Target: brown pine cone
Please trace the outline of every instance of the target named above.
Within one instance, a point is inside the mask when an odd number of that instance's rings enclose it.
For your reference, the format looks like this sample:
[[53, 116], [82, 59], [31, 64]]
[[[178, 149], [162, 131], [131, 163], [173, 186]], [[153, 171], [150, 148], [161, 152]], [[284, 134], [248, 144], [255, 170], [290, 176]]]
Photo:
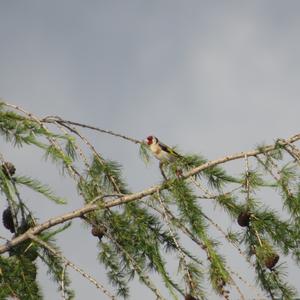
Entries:
[[2, 165], [2, 170], [3, 172], [7, 177], [12, 176], [15, 174], [16, 169], [14, 165], [10, 162], [4, 162]]
[[11, 211], [9, 207], [7, 207], [3, 212], [2, 217], [2, 221], [5, 228], [11, 231], [12, 234], [13, 232], [14, 234], [15, 230], [12, 214]]
[[105, 226], [101, 225], [94, 225], [92, 228], [91, 232], [93, 236], [99, 237], [100, 242], [102, 238], [105, 234], [107, 230]]
[[279, 258], [280, 258], [278, 254], [275, 253], [271, 255], [266, 258], [264, 262], [266, 267], [271, 270], [273, 269], [279, 260]]
[[237, 221], [240, 226], [243, 227], [249, 226], [250, 218], [251, 215], [249, 211], [244, 211], [246, 212], [241, 212], [238, 217]]

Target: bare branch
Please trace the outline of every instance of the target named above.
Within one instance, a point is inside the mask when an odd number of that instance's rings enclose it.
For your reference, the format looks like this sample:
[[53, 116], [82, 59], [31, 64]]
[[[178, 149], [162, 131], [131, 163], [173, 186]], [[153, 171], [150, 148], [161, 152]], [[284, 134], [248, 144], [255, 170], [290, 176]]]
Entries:
[[107, 134], [127, 140], [132, 142], [136, 144], [142, 144], [143, 142], [133, 138], [126, 136], [122, 134], [116, 133], [110, 130], [107, 130], [103, 129], [93, 126], [80, 123], [63, 119], [58, 116], [48, 116], [40, 120], [41, 122], [46, 123], [52, 123], [56, 122], [62, 124], [68, 124], [77, 126], [97, 131], [103, 133]]

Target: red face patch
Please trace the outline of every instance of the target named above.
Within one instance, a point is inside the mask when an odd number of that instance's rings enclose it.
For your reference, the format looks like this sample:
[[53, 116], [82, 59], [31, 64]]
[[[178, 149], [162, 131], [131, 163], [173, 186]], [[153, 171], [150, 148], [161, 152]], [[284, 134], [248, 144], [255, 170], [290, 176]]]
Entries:
[[151, 145], [153, 140], [153, 136], [148, 136], [147, 139], [147, 144], [150, 145]]

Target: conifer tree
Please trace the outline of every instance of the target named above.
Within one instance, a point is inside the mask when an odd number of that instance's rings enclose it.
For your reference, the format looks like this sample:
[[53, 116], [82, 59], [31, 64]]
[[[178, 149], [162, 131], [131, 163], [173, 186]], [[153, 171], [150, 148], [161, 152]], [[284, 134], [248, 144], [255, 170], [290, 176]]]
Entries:
[[[49, 276], [57, 285], [63, 299], [76, 299], [67, 270], [73, 268], [98, 289], [101, 299], [130, 299], [129, 281], [136, 279], [153, 293], [153, 299], [208, 299], [207, 284], [220, 298], [229, 299], [234, 290], [240, 299], [250, 299], [244, 294], [243, 286], [248, 285], [254, 290], [252, 299], [294, 299], [297, 295], [296, 290], [287, 280], [286, 260], [291, 258], [297, 266], [300, 261], [300, 179], [300, 150], [296, 147], [300, 139], [300, 134], [284, 139], [277, 139], [272, 145], [262, 145], [251, 150], [230, 155], [210, 161], [198, 154], [182, 155], [172, 162], [164, 163], [162, 167], [163, 176], [158, 184], [137, 192], [130, 191], [122, 174], [122, 167], [118, 162], [105, 158], [81, 131], [83, 129], [113, 136], [121, 141], [135, 143], [142, 159], [147, 163], [151, 156], [147, 145], [141, 140], [134, 139], [121, 134], [54, 116], [39, 118], [17, 106], [2, 102], [0, 106], [0, 131], [2, 142], [22, 150], [25, 145], [41, 149], [49, 162], [58, 165], [58, 176], [69, 176], [74, 182], [74, 187], [82, 201], [82, 207], [59, 216], [49, 216], [48, 220], [39, 223], [38, 212], [24, 201], [23, 185], [60, 206], [67, 201], [54, 193], [55, 187], [50, 187], [30, 175], [18, 175], [18, 166], [6, 160], [5, 153], [0, 153], [1, 164], [0, 173], [1, 201], [6, 201], [6, 207], [2, 212], [2, 225], [7, 231], [7, 237], [1, 236], [0, 253], [0, 299], [43, 299], [42, 291], [37, 281], [38, 261], [47, 267]], [[105, 271], [111, 286], [106, 287], [65, 256], [55, 238], [72, 228], [71, 220], [90, 226], [91, 235], [98, 239], [99, 249], [98, 258], [99, 264]], [[255, 285], [228, 264], [228, 258], [222, 252], [222, 243], [211, 233], [215, 231], [232, 247], [232, 255], [240, 255], [257, 276]], [[235, 230], [229, 230], [206, 213], [205, 207], [208, 202], [222, 209], [222, 217], [228, 221]], [[262, 190], [269, 190], [280, 198], [280, 210], [267, 204], [260, 195]], [[240, 163], [240, 172], [235, 175], [225, 167], [234, 161]], [[167, 290], [160, 290], [152, 277], [153, 272], [159, 275]], [[178, 274], [170, 273], [168, 261], [170, 256], [178, 269]]]

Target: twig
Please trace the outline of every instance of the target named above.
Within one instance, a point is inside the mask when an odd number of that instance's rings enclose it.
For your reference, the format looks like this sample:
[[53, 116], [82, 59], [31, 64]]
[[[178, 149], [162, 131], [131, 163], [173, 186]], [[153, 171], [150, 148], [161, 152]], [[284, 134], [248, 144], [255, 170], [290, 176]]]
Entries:
[[100, 290], [109, 298], [113, 300], [117, 298], [111, 294], [105, 287], [90, 275], [80, 268], [73, 263], [47, 243], [34, 235], [30, 233], [28, 233], [29, 238], [51, 252], [51, 253], [60, 258], [65, 262], [65, 266], [67, 265], [71, 267], [80, 274], [84, 277], [86, 278]]
[[[48, 129], [40, 119], [31, 113], [20, 107], [12, 104], [6, 103], [4, 103], [5, 105], [23, 113], [24, 114], [30, 119], [39, 124], [46, 132], [50, 134], [50, 132]], [[54, 146], [62, 155], [64, 157], [65, 155], [59, 144], [54, 137], [47, 136], [46, 137], [50, 144]], [[66, 164], [67, 167], [70, 172], [70, 173], [75, 180], [76, 180], [76, 176], [80, 178], [81, 176], [79, 172], [74, 168], [76, 167]]]
[[[219, 231], [232, 246], [236, 248], [240, 255], [250, 264], [251, 264], [250, 260], [246, 257], [245, 253], [241, 250], [241, 248], [234, 243], [229, 239], [227, 234], [225, 233], [221, 227], [221, 226], [216, 223], [209, 217], [204, 213], [202, 211], [201, 213], [205, 219], [206, 218], [218, 231]], [[190, 179], [195, 185], [196, 186], [208, 196], [206, 197], [215, 198], [209, 191], [202, 186], [200, 182], [197, 182], [192, 176]], [[255, 288], [248, 283], [237, 273], [233, 271], [227, 266], [231, 274], [236, 274], [245, 283], [252, 289], [258, 294]], [[232, 282], [235, 287], [241, 298], [241, 299], [245, 299], [239, 287], [236, 283], [231, 276], [231, 278]], [[247, 172], [248, 175], [248, 160], [246, 160]]]
[[93, 126], [80, 123], [68, 120], [65, 120], [61, 118], [58, 116], [46, 116], [45, 118], [41, 119], [41, 122], [48, 123], [58, 122], [60, 123], [69, 124], [97, 131], [103, 133], [107, 134], [127, 140], [132, 142], [136, 144], [141, 144], [144, 143], [136, 139], [126, 136], [122, 134], [116, 133], [110, 130], [107, 130], [103, 129]]
[[[11, 198], [7, 196], [7, 200], [8, 204], [12, 217], [14, 230], [16, 231], [19, 226], [18, 225], [17, 211], [15, 199], [14, 201], [13, 197], [14, 198], [11, 192], [12, 192], [10, 187], [8, 186], [7, 185], [10, 196], [11, 194]], [[9, 170], [6, 164], [3, 156], [1, 152], [0, 155], [0, 159], [2, 167], [4, 167], [4, 168], [9, 179], [11, 184], [13, 181], [13, 180]], [[5, 185], [5, 180], [4, 183]], [[15, 194], [15, 189], [14, 192]]]
[[[235, 276], [247, 286], [252, 290], [253, 290], [254, 293], [256, 293], [257, 298], [254, 299], [260, 300], [264, 300], [263, 296], [258, 294], [258, 292], [256, 288], [245, 280], [245, 279], [242, 278], [240, 274], [232, 270], [231, 269], [231, 273]], [[238, 289], [238, 286], [237, 287]]]
[[[74, 146], [76, 150], [79, 154], [80, 158], [81, 157], [84, 164], [87, 170], [88, 168], [89, 170], [90, 166], [88, 162], [88, 159], [87, 158], [83, 152], [83, 151], [77, 143], [74, 143]], [[58, 122], [54, 122], [57, 126], [64, 134], [68, 134], [67, 130], [65, 129], [63, 125], [59, 124]], [[73, 130], [69, 128], [68, 129], [73, 132]]]
[[245, 159], [245, 163], [246, 179], [245, 187], [246, 189], [246, 201], [248, 204], [250, 197], [250, 193], [249, 176], [250, 176], [249, 169], [249, 162], [248, 157], [246, 154], [244, 158]]
[[[201, 212], [204, 218], [206, 218], [220, 233], [224, 236], [226, 240], [238, 250], [239, 254], [245, 258], [247, 257], [245, 255], [240, 248], [229, 239], [227, 235], [223, 230], [220, 225], [219, 225], [213, 221], [210, 217], [208, 217], [205, 213]], [[198, 182], [193, 178], [190, 178], [190, 179], [194, 184], [197, 187], [203, 191], [210, 199], [214, 199], [215, 197]]]
[[274, 173], [272, 169], [267, 166], [260, 158], [257, 154], [256, 158], [259, 163], [265, 168], [277, 183], [282, 186], [283, 191], [290, 197], [293, 197], [293, 193], [290, 190], [288, 186], [288, 185], [283, 182], [281, 182], [280, 173], [280, 171], [277, 165], [270, 159], [270, 161], [276, 173]]
[[123, 248], [114, 237], [108, 232], [107, 230], [106, 235], [127, 258], [130, 262], [132, 266], [139, 275], [141, 280], [151, 289], [156, 296], [157, 298], [155, 299], [160, 300], [165, 300], [165, 299], [161, 294], [159, 290], [155, 285], [154, 283], [144, 272], [133, 257], [129, 254], [127, 250]]
[[[90, 149], [91, 150], [98, 161], [102, 166], [105, 166], [104, 160], [99, 154], [96, 150], [94, 146], [89, 142], [87, 138], [80, 133], [76, 128], [65, 125], [62, 121], [56, 121], [56, 123], [60, 124], [68, 129], [79, 137]], [[116, 192], [120, 193], [120, 189], [117, 184], [115, 178], [111, 175], [108, 174], [107, 176], [111, 182]]]
[[67, 263], [65, 263], [63, 269], [62, 268], [61, 283], [61, 289], [62, 299], [65, 300], [66, 300], [65, 293], [65, 288], [64, 284], [65, 278], [65, 272], [67, 265]]
[[[232, 246], [236, 248], [239, 253], [253, 268], [254, 266], [250, 261], [250, 259], [246, 257], [245, 253], [241, 250], [241, 248], [232, 242], [228, 237], [221, 227], [205, 214], [202, 211], [202, 214], [218, 231], [222, 233], [222, 234], [225, 238]], [[242, 277], [239, 273], [235, 272], [230, 269], [230, 271], [233, 275], [234, 274], [258, 295], [258, 293], [255, 287], [253, 286], [244, 279]], [[240, 295], [242, 295], [240, 290], [237, 284], [234, 281], [234, 284], [238, 291]], [[227, 267], [229, 268], [228, 265]], [[231, 278], [232, 280], [232, 277]]]
[[299, 166], [300, 164], [300, 150], [294, 145], [288, 142], [287, 142], [283, 139], [278, 139], [277, 142], [281, 144], [286, 151], [293, 157], [298, 164]]
[[[183, 253], [182, 248], [179, 244], [179, 242], [175, 235], [174, 230], [173, 232], [171, 221], [168, 215], [166, 206], [163, 202], [160, 194], [158, 190], [157, 192], [157, 197], [162, 208], [162, 215], [166, 222], [168, 226], [169, 232], [171, 236], [178, 251], [180, 259], [182, 260], [184, 268], [185, 273], [188, 280], [189, 289], [192, 291], [195, 289], [195, 284], [193, 280], [187, 265], [186, 255]], [[185, 289], [186, 295], [188, 291], [187, 290], [185, 286]]]
[[254, 231], [260, 245], [261, 248], [263, 245], [261, 239], [257, 230], [255, 228]]

